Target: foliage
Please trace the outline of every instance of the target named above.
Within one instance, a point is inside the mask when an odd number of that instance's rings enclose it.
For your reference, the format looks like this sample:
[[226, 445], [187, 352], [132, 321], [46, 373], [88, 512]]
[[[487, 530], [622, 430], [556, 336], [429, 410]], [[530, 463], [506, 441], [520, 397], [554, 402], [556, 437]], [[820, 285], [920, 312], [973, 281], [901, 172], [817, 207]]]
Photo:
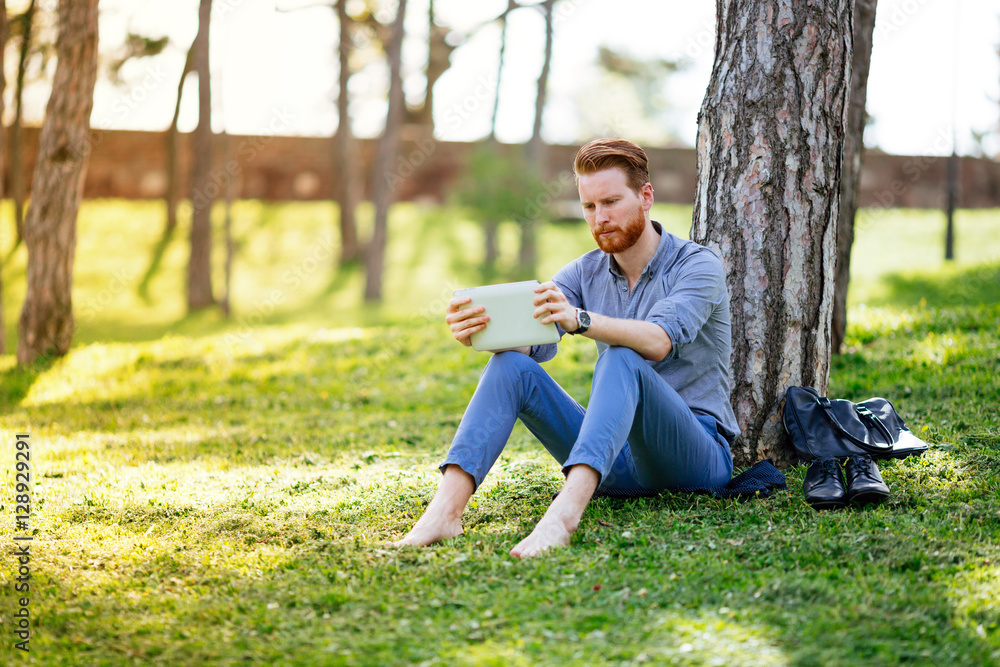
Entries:
[[[1000, 421], [994, 409], [1000, 390], [1000, 312], [992, 279], [1000, 269], [997, 216], [963, 214], [968, 263], [948, 269], [930, 261], [898, 273], [884, 250], [894, 238], [900, 255], [920, 256], [922, 239], [941, 222], [905, 212], [862, 229], [855, 259], [888, 267], [855, 285], [846, 354], [835, 360], [830, 394], [851, 398], [886, 395], [933, 448], [924, 457], [880, 465], [893, 494], [885, 505], [825, 513], [813, 512], [801, 498], [802, 466], [788, 470], [789, 491], [745, 504], [680, 493], [632, 501], [596, 500], [569, 548], [523, 563], [506, 554], [528, 532], [560, 485], [558, 470], [522, 427], [468, 509], [465, 535], [425, 550], [385, 548], [419, 516], [435, 488], [439, 462], [481, 369], [483, 356], [452, 345], [437, 318], [440, 288], [474, 270], [481, 229], [451, 213], [399, 206], [394, 213], [389, 307], [374, 313], [356, 304], [356, 276], [329, 283], [329, 269], [315, 269], [262, 324], [181, 317], [182, 240], [165, 254], [164, 274], [152, 286], [153, 305], [143, 305], [129, 288], [115, 292], [102, 271], [139, 273], [158, 233], [155, 206], [89, 201], [81, 216], [77, 303], [104, 305], [69, 356], [44, 367], [17, 369], [11, 356], [0, 357], [0, 452], [6, 483], [1, 539], [11, 546], [12, 433], [30, 431], [35, 461], [31, 652], [19, 659], [37, 665], [121, 664], [554, 665], [635, 664], [998, 664], [1000, 655]], [[331, 218], [313, 205], [268, 206], [247, 202], [236, 217], [241, 250], [235, 306], [244, 314], [306, 259]], [[585, 402], [595, 355], [592, 344], [573, 339], [547, 367], [571, 393]], [[586, 229], [548, 226], [541, 237], [548, 272], [592, 242]], [[682, 234], [691, 209], [660, 208], [656, 217]], [[11, 567], [0, 568], [0, 605], [15, 609]], [[5, 269], [5, 284], [22, 291], [23, 251]], [[927, 288], [951, 281], [969, 294]]]
[[526, 163], [519, 146], [512, 146], [502, 151], [496, 142], [480, 142], [469, 156], [466, 172], [455, 188], [455, 199], [457, 204], [468, 209], [470, 213], [481, 220], [500, 221], [510, 220], [521, 221], [536, 217], [539, 212], [529, 209], [533, 203], [538, 209], [544, 208], [536, 204], [545, 191], [536, 169]]

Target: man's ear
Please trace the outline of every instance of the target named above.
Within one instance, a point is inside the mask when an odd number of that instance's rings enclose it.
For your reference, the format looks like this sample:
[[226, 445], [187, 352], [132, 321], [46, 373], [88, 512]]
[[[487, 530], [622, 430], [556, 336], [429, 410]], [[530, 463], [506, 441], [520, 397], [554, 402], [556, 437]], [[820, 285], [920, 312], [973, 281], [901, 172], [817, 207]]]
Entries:
[[642, 201], [643, 210], [649, 211], [654, 201], [652, 184], [648, 182], [642, 186], [639, 194]]

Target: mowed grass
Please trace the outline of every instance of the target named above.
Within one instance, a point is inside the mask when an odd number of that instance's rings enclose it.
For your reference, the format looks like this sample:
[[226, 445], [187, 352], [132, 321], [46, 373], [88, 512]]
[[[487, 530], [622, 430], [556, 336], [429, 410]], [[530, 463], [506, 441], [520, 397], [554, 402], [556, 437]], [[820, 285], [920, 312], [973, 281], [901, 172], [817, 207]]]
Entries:
[[[883, 212], [861, 227], [855, 249], [848, 350], [834, 361], [830, 394], [855, 399], [886, 395], [933, 448], [923, 457], [881, 465], [893, 495], [881, 506], [817, 514], [801, 498], [802, 466], [787, 470], [789, 490], [748, 504], [680, 493], [633, 501], [594, 500], [571, 547], [522, 563], [506, 554], [529, 531], [561, 484], [557, 467], [521, 426], [469, 509], [463, 536], [425, 550], [385, 548], [418, 518], [436, 487], [440, 462], [485, 360], [451, 342], [440, 317], [453, 288], [477, 283], [482, 248], [479, 228], [452, 210], [402, 206], [394, 208], [385, 306], [365, 307], [360, 298], [363, 275], [356, 267], [336, 269], [336, 214], [327, 205], [239, 203], [233, 215], [237, 242], [231, 321], [212, 312], [184, 316], [184, 228], [180, 229], [144, 299], [136, 292], [161, 226], [159, 203], [87, 202], [81, 214], [76, 271], [77, 344], [67, 357], [32, 369], [17, 369], [12, 355], [0, 357], [0, 455], [5, 483], [0, 523], [5, 562], [0, 567], [2, 661], [44, 665], [188, 664], [481, 665], [706, 664], [990, 665], [1000, 662], [1000, 294], [1000, 212], [960, 212], [955, 265], [940, 260], [944, 222], [932, 212]], [[30, 433], [34, 468], [30, 654], [15, 653], [14, 460], [14, 433]], [[595, 354], [593, 344], [573, 339], [547, 367], [571, 393], [586, 402]], [[539, 279], [592, 246], [580, 224], [546, 225]], [[5, 321], [11, 346], [23, 287], [23, 247], [3, 266]], [[691, 210], [662, 206], [655, 217], [685, 236]], [[513, 276], [517, 229], [501, 229], [502, 270]], [[8, 208], [0, 248], [6, 258], [12, 241]]]

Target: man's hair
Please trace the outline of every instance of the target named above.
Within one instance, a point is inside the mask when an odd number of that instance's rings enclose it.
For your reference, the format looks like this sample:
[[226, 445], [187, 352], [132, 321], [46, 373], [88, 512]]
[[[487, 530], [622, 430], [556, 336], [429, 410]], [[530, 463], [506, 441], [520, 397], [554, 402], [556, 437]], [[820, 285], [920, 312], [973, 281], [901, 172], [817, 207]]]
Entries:
[[577, 181], [581, 175], [593, 173], [615, 167], [619, 168], [625, 173], [627, 185], [638, 194], [644, 185], [649, 182], [648, 159], [642, 148], [632, 142], [619, 138], [601, 138], [590, 141], [580, 148], [575, 158], [574, 169]]

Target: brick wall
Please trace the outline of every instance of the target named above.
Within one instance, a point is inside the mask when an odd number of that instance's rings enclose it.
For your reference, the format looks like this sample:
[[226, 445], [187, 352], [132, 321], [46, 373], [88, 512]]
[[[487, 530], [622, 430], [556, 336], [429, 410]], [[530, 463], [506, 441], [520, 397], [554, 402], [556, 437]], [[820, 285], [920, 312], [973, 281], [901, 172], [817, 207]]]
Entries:
[[[277, 136], [230, 136], [228, 152], [223, 137], [216, 137], [215, 189], [220, 190], [233, 178], [238, 197], [268, 200], [319, 200], [329, 198], [333, 181], [332, 139]], [[167, 185], [165, 132], [97, 131], [92, 132], [91, 158], [85, 185], [85, 197], [162, 198]], [[948, 158], [888, 155], [871, 150], [865, 154], [861, 198], [862, 206], [939, 208], [944, 206]], [[388, 176], [396, 185], [396, 197], [401, 200], [447, 201], [450, 188], [462, 171], [470, 143], [439, 142], [412, 133], [405, 135], [400, 157]], [[696, 157], [692, 149], [650, 149], [649, 153], [657, 201], [692, 203], [696, 181]], [[976, 158], [960, 158], [960, 206], [968, 208], [1000, 207], [1000, 162]], [[549, 152], [548, 181], [552, 199], [573, 199], [571, 168], [576, 146], [552, 146]], [[38, 128], [25, 128], [25, 168], [30, 182], [38, 140]], [[374, 141], [361, 141], [357, 169], [363, 175], [369, 174]], [[180, 135], [181, 166], [190, 164], [190, 134]], [[181, 176], [187, 193], [186, 172]]]

